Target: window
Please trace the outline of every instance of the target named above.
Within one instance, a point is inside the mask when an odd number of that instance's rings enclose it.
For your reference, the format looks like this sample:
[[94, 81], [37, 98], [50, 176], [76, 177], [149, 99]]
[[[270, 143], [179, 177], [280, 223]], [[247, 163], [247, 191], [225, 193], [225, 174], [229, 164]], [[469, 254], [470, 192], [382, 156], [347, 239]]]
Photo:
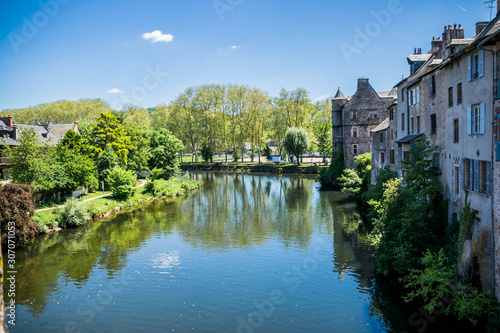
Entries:
[[463, 187], [471, 191], [472, 191], [488, 195], [491, 195], [491, 161], [487, 161], [475, 160], [464, 158], [462, 161], [462, 169], [463, 167], [462, 175]]
[[420, 125], [420, 116], [418, 116], [417, 115], [416, 120], [417, 133], [420, 133], [420, 128], [421, 130]]
[[353, 111], [352, 114], [352, 120], [357, 120], [357, 111]]
[[380, 133], [380, 144], [383, 144], [384, 140], [384, 138], [383, 133]]
[[358, 155], [358, 146], [357, 144], [353, 144], [352, 147], [352, 151], [354, 156]]
[[481, 51], [477, 53], [468, 57], [468, 81], [471, 81], [480, 78], [485, 75], [484, 74], [484, 51]]
[[414, 117], [411, 117], [410, 122], [410, 129], [411, 133], [414, 133]]
[[401, 123], [402, 131], [406, 130], [405, 129], [405, 120], [404, 122], [405, 115], [406, 114], [402, 113], [401, 118]]
[[394, 116], [394, 109], [391, 109], [389, 115], [389, 120], [393, 120], [394, 119], [393, 114]]
[[410, 160], [410, 158], [409, 151], [404, 151], [403, 154], [403, 163], [408, 164]]
[[378, 119], [378, 113], [375, 111], [371, 111], [373, 112], [370, 112], [369, 117], [370, 115], [370, 119]]
[[410, 105], [413, 105], [414, 103], [414, 90], [411, 90], [410, 93]]
[[431, 76], [431, 77], [429, 81], [429, 87], [430, 95], [435, 95], [436, 91], [435, 80], [435, 75]]
[[391, 132], [391, 140], [394, 140], [394, 131], [392, 128], [390, 134]]
[[457, 84], [457, 105], [462, 104], [462, 84], [461, 82]]
[[459, 141], [459, 119], [457, 118], [453, 120], [453, 124], [454, 132], [453, 141], [454, 143], [458, 143]]
[[453, 105], [453, 87], [449, 87], [448, 90], [448, 107], [452, 107]]
[[480, 134], [484, 134], [484, 126], [485, 118], [484, 114], [485, 110], [485, 103], [473, 105], [468, 107], [467, 114], [467, 121], [468, 133], [469, 135]]
[[381, 164], [385, 164], [385, 154], [384, 152], [380, 152], [380, 160]]
[[439, 170], [440, 168], [440, 154], [438, 153], [434, 153], [433, 156], [433, 160], [435, 164], [435, 165]]
[[436, 114], [432, 114], [430, 115], [431, 123], [431, 135], [435, 135], [437, 131]]
[[472, 167], [471, 160], [469, 159], [464, 159], [464, 164], [463, 162], [464, 170], [464, 178], [463, 187], [467, 189], [472, 190], [471, 185], [471, 165]]
[[358, 136], [358, 131], [357, 127], [352, 127], [351, 135], [354, 139], [355, 138]]
[[394, 156], [394, 149], [391, 149], [390, 152], [390, 163], [393, 164], [394, 164], [395, 161]]
[[479, 192], [486, 194], [487, 192], [487, 174], [486, 176], [487, 168], [487, 162], [485, 161], [480, 161], [480, 183]]
[[455, 194], [459, 194], [460, 193], [459, 178], [459, 167], [457, 166], [455, 166], [455, 184], [454, 188]]

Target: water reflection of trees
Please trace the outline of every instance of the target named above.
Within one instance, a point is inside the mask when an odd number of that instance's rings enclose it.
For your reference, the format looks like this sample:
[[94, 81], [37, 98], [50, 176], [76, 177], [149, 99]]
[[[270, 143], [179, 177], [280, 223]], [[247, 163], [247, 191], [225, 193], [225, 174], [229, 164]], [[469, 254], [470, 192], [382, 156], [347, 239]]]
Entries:
[[350, 203], [343, 201], [344, 196], [339, 193], [318, 191], [314, 180], [291, 177], [215, 174], [192, 175], [202, 177], [207, 181], [203, 190], [183, 199], [156, 202], [138, 209], [125, 212], [111, 219], [95, 222], [81, 228], [46, 236], [36, 240], [18, 253], [18, 287], [17, 297], [19, 304], [25, 305], [34, 315], [40, 314], [58, 291], [60, 286], [69, 283], [85, 285], [96, 268], [102, 270], [111, 278], [119, 276], [126, 265], [130, 254], [139, 249], [154, 235], [168, 235], [175, 229], [185, 241], [195, 246], [215, 251], [227, 251], [234, 247], [258, 245], [273, 237], [286, 247], [309, 249], [315, 230], [334, 235], [334, 270], [340, 272], [356, 272], [361, 287], [370, 286], [371, 261], [362, 244], [357, 242], [357, 235], [345, 233], [356, 220], [351, 218], [355, 207]]

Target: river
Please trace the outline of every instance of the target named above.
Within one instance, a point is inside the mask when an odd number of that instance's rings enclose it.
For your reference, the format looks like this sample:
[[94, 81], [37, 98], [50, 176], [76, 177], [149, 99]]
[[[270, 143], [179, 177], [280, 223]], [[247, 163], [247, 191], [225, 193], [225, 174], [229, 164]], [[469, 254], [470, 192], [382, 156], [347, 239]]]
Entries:
[[319, 184], [312, 179], [296, 176], [252, 175], [201, 173], [191, 175], [206, 181], [202, 189], [186, 197], [155, 202], [82, 227], [40, 237], [24, 248], [17, 250], [16, 325], [10, 328], [11, 332], [299, 332], [382, 332], [390, 329], [380, 298], [374, 297], [373, 263], [370, 248], [361, 241], [358, 232], [360, 218], [355, 205], [339, 192], [319, 191]]

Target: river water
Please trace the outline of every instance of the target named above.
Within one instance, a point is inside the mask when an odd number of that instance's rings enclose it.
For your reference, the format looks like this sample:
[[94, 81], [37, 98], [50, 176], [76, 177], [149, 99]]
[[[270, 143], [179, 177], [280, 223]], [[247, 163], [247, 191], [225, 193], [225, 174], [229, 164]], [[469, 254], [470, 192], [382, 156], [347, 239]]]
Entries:
[[40, 237], [26, 247], [17, 251], [16, 324], [10, 332], [327, 332], [382, 332], [390, 329], [390, 324], [380, 308], [382, 301], [374, 295], [373, 265], [370, 249], [357, 236], [360, 219], [355, 206], [342, 193], [321, 191], [315, 180], [296, 176], [248, 175], [200, 173], [190, 175], [206, 181], [202, 189], [183, 198], [160, 201], [78, 228]]

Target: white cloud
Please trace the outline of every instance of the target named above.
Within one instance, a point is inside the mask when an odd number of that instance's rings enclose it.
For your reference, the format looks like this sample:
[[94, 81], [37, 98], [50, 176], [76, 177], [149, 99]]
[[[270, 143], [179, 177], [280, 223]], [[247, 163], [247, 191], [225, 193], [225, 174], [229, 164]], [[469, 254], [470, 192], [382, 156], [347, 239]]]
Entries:
[[241, 46], [234, 45], [230, 47], [231, 50], [235, 50], [240, 48]]
[[123, 93], [122, 91], [116, 88], [114, 88], [112, 89], [107, 91], [107, 93], [115, 94], [119, 94]]
[[325, 95], [320, 96], [313, 100], [313, 102], [323, 101], [324, 100], [330, 97], [330, 95], [329, 94], [325, 94]]
[[159, 42], [163, 42], [168, 43], [173, 41], [174, 37], [173, 35], [169, 34], [163, 34], [160, 30], [156, 30], [150, 33], [144, 33], [142, 36], [143, 39], [148, 40], [152, 40], [153, 43]]

